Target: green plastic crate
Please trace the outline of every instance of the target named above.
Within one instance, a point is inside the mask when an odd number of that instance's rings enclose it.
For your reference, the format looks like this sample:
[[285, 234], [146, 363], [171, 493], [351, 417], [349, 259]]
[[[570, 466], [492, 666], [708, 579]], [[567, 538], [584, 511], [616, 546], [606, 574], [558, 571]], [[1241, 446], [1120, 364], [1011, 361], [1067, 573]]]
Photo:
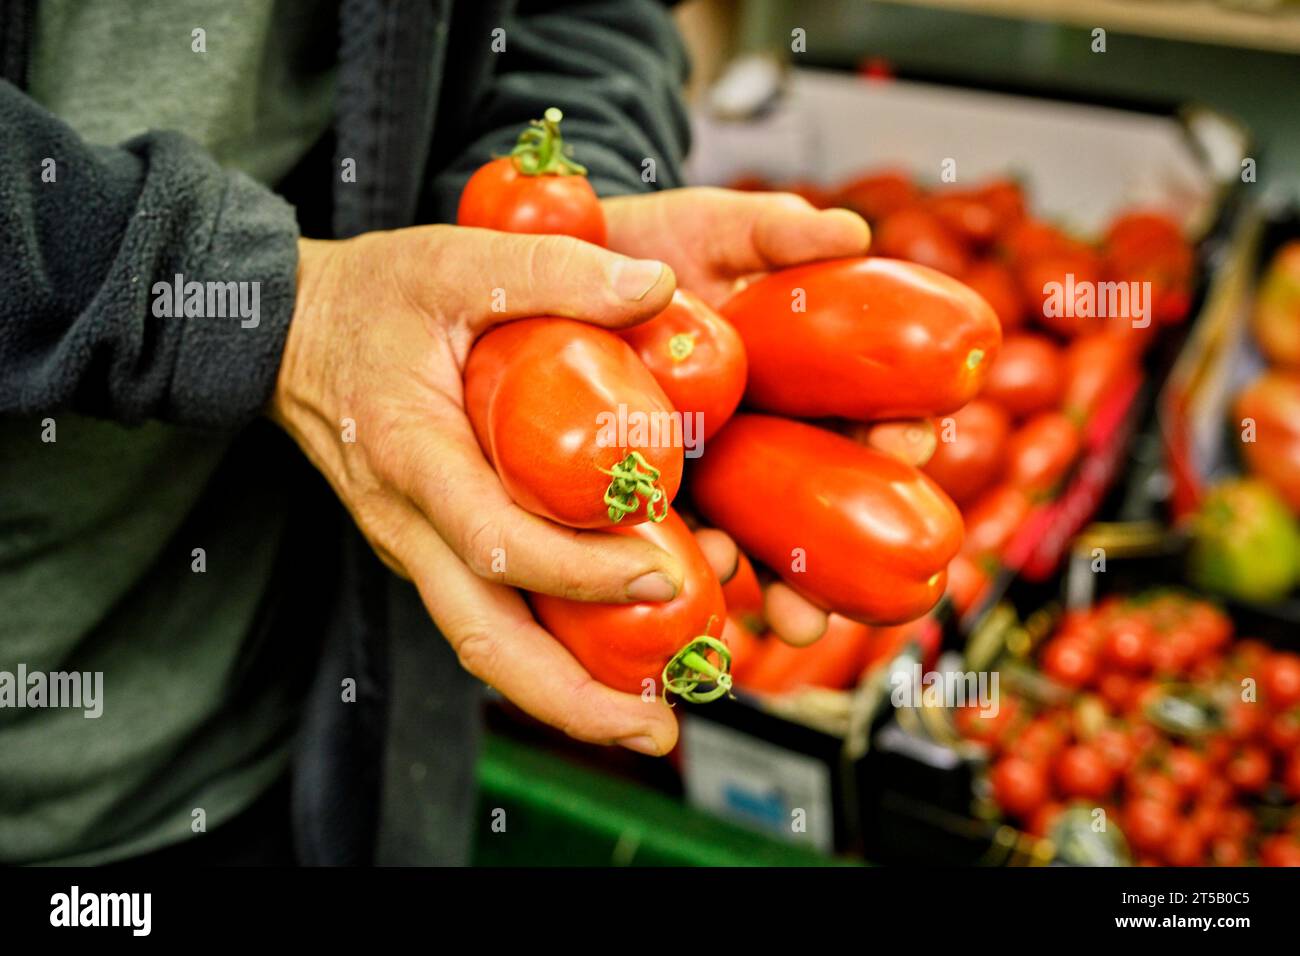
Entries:
[[[480, 792], [474, 863], [480, 866], [803, 866], [852, 865], [849, 861], [828, 857], [804, 848], [788, 845], [689, 808], [679, 801], [631, 782], [575, 765], [555, 755], [494, 735], [487, 736], [478, 768]], [[504, 810], [504, 832], [493, 832], [494, 810]]]

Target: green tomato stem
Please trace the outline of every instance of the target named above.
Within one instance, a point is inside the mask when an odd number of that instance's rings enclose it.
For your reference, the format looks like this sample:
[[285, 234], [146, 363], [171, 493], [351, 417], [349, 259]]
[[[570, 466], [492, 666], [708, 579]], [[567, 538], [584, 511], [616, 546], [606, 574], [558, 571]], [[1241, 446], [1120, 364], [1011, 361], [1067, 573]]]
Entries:
[[531, 176], [550, 175], [586, 175], [587, 169], [571, 158], [572, 148], [564, 143], [559, 126], [564, 114], [557, 108], [551, 107], [546, 110], [543, 119], [531, 121], [530, 126], [521, 133], [515, 146], [510, 154], [517, 170], [522, 174]]
[[[731, 654], [724, 642], [706, 635], [700, 635], [691, 641], [674, 655], [665, 666], [662, 676], [665, 696], [670, 692], [688, 701], [696, 703], [707, 703], [730, 693], [733, 681], [729, 671], [731, 663]], [[720, 666], [712, 663], [705, 655], [709, 650], [715, 652], [720, 660]], [[713, 684], [708, 690], [699, 690], [700, 684]]]
[[635, 513], [641, 506], [641, 496], [646, 499], [645, 506], [649, 520], [655, 523], [661, 522], [666, 518], [669, 506], [666, 494], [656, 484], [660, 476], [660, 471], [649, 464], [639, 452], [633, 451], [611, 469], [598, 469], [612, 479], [605, 492], [603, 501], [608, 507], [608, 517], [615, 523], [620, 522], [625, 515]]

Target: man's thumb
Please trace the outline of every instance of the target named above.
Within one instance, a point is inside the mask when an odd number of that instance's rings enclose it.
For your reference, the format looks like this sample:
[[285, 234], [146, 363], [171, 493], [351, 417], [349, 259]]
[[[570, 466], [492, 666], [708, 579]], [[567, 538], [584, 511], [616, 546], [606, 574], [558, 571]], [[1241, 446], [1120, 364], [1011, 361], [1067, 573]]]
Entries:
[[665, 264], [654, 260], [632, 259], [571, 237], [519, 235], [472, 229], [457, 229], [465, 238], [462, 249], [470, 250], [468, 281], [462, 285], [461, 295], [483, 296], [476, 309], [474, 302], [465, 302], [467, 314], [479, 317], [479, 330], [501, 322], [534, 316], [551, 315], [579, 319], [610, 328], [621, 328], [652, 317], [668, 306], [675, 287], [675, 273]]

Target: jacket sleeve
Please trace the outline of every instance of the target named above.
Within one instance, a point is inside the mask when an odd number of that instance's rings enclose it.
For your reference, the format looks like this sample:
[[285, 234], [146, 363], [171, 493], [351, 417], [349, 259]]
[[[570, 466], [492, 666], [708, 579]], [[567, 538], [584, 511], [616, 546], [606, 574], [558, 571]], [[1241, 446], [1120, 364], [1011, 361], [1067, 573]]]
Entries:
[[[67, 410], [130, 424], [152, 418], [189, 426], [236, 426], [258, 413], [271, 395], [293, 306], [297, 261], [297, 228], [292, 207], [247, 177], [220, 169], [194, 142], [174, 133], [148, 133], [116, 147], [92, 146], [7, 81], [0, 81], [0, 414], [7, 417]], [[218, 302], [204, 295], [206, 317], [162, 316], [176, 300], [161, 303], [156, 283], [172, 286], [180, 282], [243, 283], [247, 317], [206, 315]]]
[[[441, 170], [433, 184], [434, 217], [454, 223], [458, 195], [474, 169], [494, 155], [507, 154], [529, 120], [540, 118], [547, 107], [556, 106], [564, 112], [563, 133], [601, 196], [640, 192], [683, 185], [682, 162], [689, 144], [689, 124], [681, 90], [689, 74], [686, 52], [666, 7], [655, 0], [590, 0], [580, 3], [526, 2], [501, 26], [505, 49], [475, 64], [488, 74], [457, 87], [477, 90], [478, 95], [464, 103], [464, 133], [453, 156], [433, 155], [433, 167]], [[645, 178], [646, 161], [653, 160], [653, 179]]]

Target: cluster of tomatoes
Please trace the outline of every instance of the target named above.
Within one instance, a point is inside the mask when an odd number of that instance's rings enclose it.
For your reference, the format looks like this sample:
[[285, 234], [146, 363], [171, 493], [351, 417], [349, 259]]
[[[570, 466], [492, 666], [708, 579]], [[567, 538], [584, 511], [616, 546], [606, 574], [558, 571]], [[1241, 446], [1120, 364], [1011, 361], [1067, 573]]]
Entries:
[[[729, 617], [724, 637], [736, 653], [732, 668], [736, 688], [770, 694], [781, 694], [811, 688], [846, 691], [856, 686], [867, 671], [893, 660], [905, 646], [916, 645], [923, 660], [931, 660], [937, 654], [943, 632], [933, 619], [923, 618], [897, 625], [869, 625], [831, 612], [825, 632], [813, 645], [795, 646], [773, 636], [763, 636], [762, 593], [749, 560], [742, 555], [738, 573], [724, 585]], [[964, 595], [969, 600], [970, 586], [953, 567], [963, 560], [960, 555], [949, 566], [948, 596]]]
[[[917, 262], [953, 276], [983, 295], [993, 306], [1008, 333], [1032, 323], [1066, 339], [1113, 326], [1116, 334], [1145, 336], [1155, 324], [1179, 323], [1188, 315], [1195, 272], [1195, 256], [1177, 224], [1161, 213], [1133, 210], [1118, 214], [1097, 243], [1089, 242], [1030, 214], [1022, 185], [1011, 179], [993, 179], [972, 187], [923, 188], [905, 172], [879, 169], [829, 188], [805, 182], [774, 185], [756, 176], [743, 176], [732, 187], [744, 189], [782, 188], [799, 194], [816, 206], [853, 208], [872, 224], [876, 254]], [[1063, 283], [1068, 274], [1076, 287], [1104, 282], [1151, 282], [1150, 314], [1153, 326], [1136, 330], [1087, 311], [1043, 309], [1048, 283]]]
[[[998, 353], [1002, 333], [994, 309], [967, 285], [923, 265], [873, 255], [822, 261], [771, 271], [724, 300], [708, 304], [680, 289], [662, 314], [622, 333], [551, 315], [520, 319], [488, 329], [471, 347], [464, 373], [464, 408], [485, 456], [516, 505], [566, 527], [641, 538], [674, 555], [685, 576], [672, 600], [609, 605], [535, 594], [526, 595], [536, 617], [602, 684], [641, 695], [651, 686], [698, 702], [717, 698], [732, 686], [728, 666], [744, 663], [746, 634], [737, 583], [725, 594], [681, 515], [678, 491], [700, 523], [725, 530], [743, 551], [754, 591], [751, 559], [832, 617], [832, 636], [916, 620], [932, 609], [948, 588], [948, 566], [959, 554], [963, 526], [957, 507], [914, 458], [880, 449], [891, 429], [955, 412], [979, 392]], [[608, 237], [602, 206], [559, 135], [560, 114], [553, 110], [522, 133], [515, 151], [476, 170], [461, 196], [459, 224], [508, 231], [569, 235], [599, 245]], [[761, 628], [761, 606], [749, 621]], [[703, 441], [702, 455], [685, 455]]]
[[[1137, 375], [1142, 352], [1156, 327], [1184, 320], [1191, 302], [1195, 254], [1176, 222], [1159, 212], [1132, 210], [1118, 214], [1097, 244], [1090, 243], [1032, 215], [1020, 184], [1003, 178], [969, 188], [922, 189], [906, 174], [889, 170], [867, 174], [830, 190], [802, 183], [786, 185], [817, 205], [854, 208], [873, 224], [873, 252], [924, 264], [955, 277], [984, 297], [999, 316], [1005, 340], [977, 399], [933, 424], [938, 439], [926, 470], [963, 510], [967, 536], [963, 552], [981, 559], [997, 558], [1038, 501], [1053, 496], [1081, 452], [1081, 429], [1125, 381]], [[1150, 323], [1136, 328], [1131, 315], [1098, 317], [1096, 308], [1060, 308], [1047, 302], [1053, 282], [1065, 290], [1119, 281], [1151, 282]], [[740, 188], [758, 188], [760, 181], [746, 176]]]
[[1300, 798], [1300, 655], [1274, 650], [1256, 640], [1233, 640], [1231, 620], [1212, 604], [1164, 590], [1132, 599], [1111, 598], [1089, 611], [1070, 613], [1038, 652], [1038, 668], [1056, 684], [1072, 692], [1063, 703], [1042, 704], [1043, 695], [1003, 698], [997, 717], [982, 717], [978, 708], [961, 708], [954, 717], [960, 733], [990, 749], [989, 784], [998, 808], [1029, 832], [1048, 836], [1071, 804], [1104, 811], [1108, 826], [1117, 826], [1136, 862], [1160, 865], [1300, 865], [1300, 817], [1289, 805]]
[[[1044, 306], [1044, 286], [1070, 275], [1074, 284], [1124, 278], [1152, 282], [1153, 327], [1185, 317], [1193, 278], [1194, 254], [1177, 225], [1162, 214], [1134, 211], [1118, 215], [1096, 247], [1030, 215], [1023, 189], [1011, 180], [997, 180], [969, 189], [945, 189], [927, 193], [905, 175], [888, 171], [864, 176], [830, 191], [803, 182], [775, 187], [797, 192], [817, 206], [844, 206], [858, 211], [873, 224], [873, 253], [916, 262], [960, 279], [988, 302], [998, 316], [1005, 337], [975, 397], [955, 410], [922, 423], [872, 422], [851, 432], [858, 440], [917, 462], [961, 510], [966, 530], [961, 551], [948, 565], [949, 594], [959, 613], [976, 599], [1013, 538], [1039, 503], [1054, 497], [1082, 454], [1083, 430], [1104, 403], [1140, 375], [1140, 358], [1150, 338], [1130, 321], [1055, 314]], [[923, 627], [859, 628], [837, 621], [823, 641], [807, 649], [792, 649], [775, 642], [753, 645], [762, 662], [738, 677], [755, 689], [776, 692], [808, 684], [835, 689], [854, 685], [865, 667], [907, 641], [931, 637]], [[743, 189], [775, 188], [754, 176], [732, 184]]]

